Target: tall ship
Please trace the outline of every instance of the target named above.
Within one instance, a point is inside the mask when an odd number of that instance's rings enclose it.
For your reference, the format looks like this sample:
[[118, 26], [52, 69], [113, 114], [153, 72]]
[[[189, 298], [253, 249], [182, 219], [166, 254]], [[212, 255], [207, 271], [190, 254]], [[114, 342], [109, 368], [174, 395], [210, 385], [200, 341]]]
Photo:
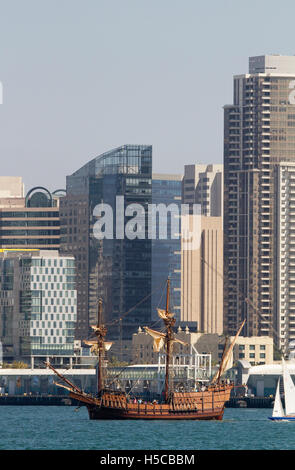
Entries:
[[191, 391], [179, 392], [172, 389], [170, 377], [172, 352], [174, 343], [187, 344], [176, 338], [173, 329], [176, 322], [174, 314], [169, 312], [169, 279], [167, 285], [166, 309], [158, 309], [158, 314], [164, 325], [164, 332], [157, 331], [145, 326], [146, 332], [152, 336], [154, 341], [154, 350], [159, 352], [163, 347], [166, 355], [165, 376], [165, 386], [162, 400], [151, 402], [144, 402], [140, 399], [131, 400], [127, 392], [108, 389], [105, 385], [105, 352], [110, 348], [112, 343], [106, 341], [107, 329], [102, 320], [102, 300], [98, 300], [98, 323], [90, 328], [94, 329], [95, 339], [85, 341], [98, 356], [97, 377], [97, 395], [88, 394], [82, 390], [61, 374], [48, 362], [45, 364], [64, 382], [55, 384], [68, 390], [69, 396], [87, 407], [90, 420], [109, 419], [184, 420], [222, 420], [226, 403], [229, 399], [234, 385], [230, 382], [221, 381], [221, 377], [226, 369], [235, 343], [244, 325], [245, 319], [229, 347], [226, 342], [219, 368], [208, 386], [199, 388], [197, 383]]

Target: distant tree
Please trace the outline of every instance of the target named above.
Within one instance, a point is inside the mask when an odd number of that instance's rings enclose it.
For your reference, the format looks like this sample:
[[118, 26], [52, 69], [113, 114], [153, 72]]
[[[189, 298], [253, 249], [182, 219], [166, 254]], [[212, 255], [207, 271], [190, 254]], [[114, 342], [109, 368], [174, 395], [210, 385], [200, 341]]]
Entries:
[[114, 367], [127, 366], [129, 365], [129, 363], [124, 361], [120, 361], [117, 357], [113, 355], [108, 360], [108, 364], [110, 367]]
[[28, 364], [25, 363], [21, 361], [14, 361], [11, 363], [3, 363], [2, 366], [4, 369], [7, 368], [15, 368], [23, 369], [28, 368]]
[[283, 352], [274, 345], [273, 350], [273, 357], [275, 361], [277, 361], [281, 360], [283, 356]]

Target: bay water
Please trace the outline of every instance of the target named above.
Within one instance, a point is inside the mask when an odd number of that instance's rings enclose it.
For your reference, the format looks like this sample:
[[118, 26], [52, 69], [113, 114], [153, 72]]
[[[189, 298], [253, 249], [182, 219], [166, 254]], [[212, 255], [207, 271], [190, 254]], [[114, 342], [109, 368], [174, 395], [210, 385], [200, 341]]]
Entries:
[[0, 406], [0, 450], [135, 450], [140, 449], [155, 450], [295, 450], [295, 421], [285, 422], [273, 422], [267, 418], [271, 415], [272, 409], [243, 409], [229, 408], [225, 410], [223, 421], [145, 421], [141, 420], [131, 421], [93, 421], [89, 420], [86, 408], [82, 407], [77, 411], [71, 406]]

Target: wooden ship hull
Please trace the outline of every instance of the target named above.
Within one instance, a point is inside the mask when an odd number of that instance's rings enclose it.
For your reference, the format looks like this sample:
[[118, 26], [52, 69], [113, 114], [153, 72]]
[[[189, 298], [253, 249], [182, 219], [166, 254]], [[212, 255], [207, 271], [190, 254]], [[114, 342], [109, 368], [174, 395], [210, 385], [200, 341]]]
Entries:
[[87, 407], [90, 420], [126, 419], [161, 420], [222, 420], [225, 406], [225, 403], [229, 400], [231, 391], [233, 387], [231, 384], [213, 387], [203, 392], [172, 393], [170, 403], [140, 403], [128, 402], [126, 395], [123, 393], [105, 392], [100, 399], [87, 395], [81, 395], [75, 392], [70, 391], [70, 397], [78, 401]]

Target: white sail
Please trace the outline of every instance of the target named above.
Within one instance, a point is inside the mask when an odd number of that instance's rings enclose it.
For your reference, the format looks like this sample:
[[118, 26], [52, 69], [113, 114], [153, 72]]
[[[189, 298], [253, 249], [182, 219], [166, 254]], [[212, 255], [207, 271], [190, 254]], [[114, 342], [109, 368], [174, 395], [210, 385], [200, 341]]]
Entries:
[[285, 364], [284, 359], [283, 362], [283, 378], [284, 384], [285, 402], [285, 406], [286, 416], [295, 414], [295, 386], [288, 370]]
[[275, 417], [281, 417], [285, 416], [284, 410], [282, 404], [280, 396], [280, 378], [279, 378], [276, 391], [275, 399], [272, 416]]

